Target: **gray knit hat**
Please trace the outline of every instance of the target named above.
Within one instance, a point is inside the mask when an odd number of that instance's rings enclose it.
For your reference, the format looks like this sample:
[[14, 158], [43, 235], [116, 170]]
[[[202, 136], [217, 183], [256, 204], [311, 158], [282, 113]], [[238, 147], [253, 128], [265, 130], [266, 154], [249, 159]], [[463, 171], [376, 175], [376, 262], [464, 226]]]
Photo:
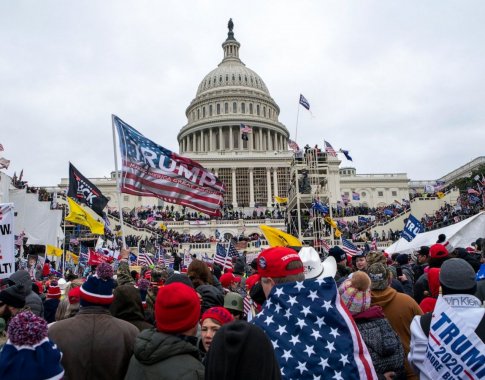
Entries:
[[458, 258], [453, 258], [446, 261], [442, 264], [439, 276], [439, 280], [442, 285], [448, 288], [455, 290], [465, 290], [472, 289], [476, 285], [475, 276], [475, 272], [470, 264], [466, 261], [462, 259]]
[[382, 290], [386, 289], [389, 285], [389, 271], [385, 265], [381, 263], [374, 263], [368, 268], [367, 272], [371, 280], [371, 290]]
[[13, 307], [20, 309], [24, 307], [26, 298], [24, 285], [20, 284], [16, 284], [16, 285], [8, 287], [8, 288], [0, 292], [0, 302]]

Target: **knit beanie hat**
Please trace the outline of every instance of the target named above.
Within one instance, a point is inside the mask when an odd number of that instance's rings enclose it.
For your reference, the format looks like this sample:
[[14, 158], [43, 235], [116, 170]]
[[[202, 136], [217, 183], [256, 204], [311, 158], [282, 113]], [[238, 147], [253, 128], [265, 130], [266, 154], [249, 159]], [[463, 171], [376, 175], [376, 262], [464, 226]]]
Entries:
[[100, 263], [96, 270], [96, 274], [89, 276], [87, 280], [82, 285], [80, 291], [80, 302], [81, 306], [100, 305], [110, 305], [114, 299], [113, 292], [115, 285], [113, 278], [113, 269], [109, 263]]
[[381, 263], [385, 265], [387, 264], [387, 257], [381, 252], [372, 251], [367, 255], [367, 259], [368, 267], [369, 267], [373, 264], [377, 263]]
[[234, 319], [232, 315], [228, 310], [223, 307], [213, 307], [209, 309], [202, 315], [200, 322], [201, 322], [201, 325], [205, 319], [209, 318], [214, 320], [218, 322], [221, 326], [225, 324], [233, 321]]
[[189, 277], [185, 274], [173, 274], [165, 281], [165, 285], [167, 285], [176, 282], [182, 283], [192, 288], [193, 288], [193, 286], [192, 282]]
[[371, 290], [382, 290], [386, 289], [389, 285], [389, 271], [385, 265], [381, 263], [375, 263], [368, 268], [367, 272], [371, 280]]
[[53, 280], [47, 290], [47, 293], [46, 298], [49, 299], [60, 299], [61, 297], [61, 290], [59, 286], [57, 281]]
[[439, 273], [439, 282], [448, 289], [462, 291], [473, 289], [476, 285], [475, 272], [470, 264], [465, 260], [458, 258], [453, 258], [448, 260], [443, 264]]
[[74, 287], [76, 288], [72, 288], [68, 293], [68, 298], [69, 304], [75, 304], [80, 303], [80, 301], [81, 287]]
[[11, 319], [8, 328], [8, 340], [0, 354], [0, 379], [14, 379], [33, 380], [46, 379], [53, 380], [62, 378], [64, 374], [64, 370], [60, 362], [62, 355], [53, 342], [48, 339], [47, 334], [47, 322], [42, 318], [37, 316], [29, 311], [25, 311], [18, 314]]
[[182, 283], [176, 282], [159, 289], [154, 307], [155, 311], [156, 328], [162, 332], [173, 334], [182, 333], [196, 326], [200, 316], [201, 305], [199, 297], [194, 289]]
[[7, 305], [20, 309], [25, 306], [25, 297], [26, 299], [25, 290], [24, 285], [19, 283], [1, 291], [0, 294], [0, 301]]
[[360, 313], [368, 309], [371, 303], [371, 294], [370, 289], [371, 281], [368, 275], [362, 271], [353, 272], [352, 278], [343, 282], [339, 288], [342, 301], [345, 304], [352, 315]]
[[405, 265], [409, 263], [409, 255], [405, 254], [399, 254], [396, 259], [396, 261], [400, 266]]
[[334, 257], [335, 261], [338, 263], [344, 260], [346, 260], [347, 256], [344, 250], [341, 248], [337, 246], [335, 246], [331, 248], [328, 250], [329, 256]]

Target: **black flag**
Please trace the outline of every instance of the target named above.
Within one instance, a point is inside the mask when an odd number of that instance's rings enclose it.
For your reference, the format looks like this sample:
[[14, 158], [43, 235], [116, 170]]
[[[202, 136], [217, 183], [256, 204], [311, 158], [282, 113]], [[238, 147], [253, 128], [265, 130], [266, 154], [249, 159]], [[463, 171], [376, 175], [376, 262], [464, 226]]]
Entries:
[[80, 203], [84, 203], [103, 218], [103, 210], [106, 206], [108, 202], [108, 199], [102, 195], [101, 191], [78, 171], [70, 162], [69, 165], [69, 185], [68, 196], [79, 201]]

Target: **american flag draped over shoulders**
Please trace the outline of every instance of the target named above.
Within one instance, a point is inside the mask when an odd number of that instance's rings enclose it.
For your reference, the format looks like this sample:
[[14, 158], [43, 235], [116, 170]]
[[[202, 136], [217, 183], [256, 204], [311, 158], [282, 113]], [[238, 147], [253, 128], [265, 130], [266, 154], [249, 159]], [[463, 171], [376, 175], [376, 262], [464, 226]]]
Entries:
[[349, 312], [341, 303], [336, 284], [331, 277], [316, 280], [311, 279], [300, 282], [293, 282], [275, 286], [263, 306], [262, 312], [257, 315], [253, 321], [265, 331], [272, 342], [281, 370], [283, 379], [334, 379], [338, 380], [359, 379], [377, 379], [370, 356], [358, 330]]

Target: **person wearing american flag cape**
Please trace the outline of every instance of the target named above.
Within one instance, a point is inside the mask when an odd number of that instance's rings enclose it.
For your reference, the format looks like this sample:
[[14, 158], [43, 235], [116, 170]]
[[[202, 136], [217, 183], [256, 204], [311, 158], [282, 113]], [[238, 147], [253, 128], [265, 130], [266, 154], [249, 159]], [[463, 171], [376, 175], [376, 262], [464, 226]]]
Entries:
[[272, 247], [261, 252], [258, 258], [258, 269], [266, 299], [262, 310], [253, 321], [265, 331], [272, 343], [280, 366], [283, 379], [333, 379], [337, 380], [358, 379], [378, 379], [366, 346], [349, 312], [341, 302], [335, 281], [332, 277], [324, 277], [326, 270], [322, 270], [319, 277], [306, 279], [304, 272], [316, 271], [312, 268], [305, 267], [297, 251], [287, 247]]

